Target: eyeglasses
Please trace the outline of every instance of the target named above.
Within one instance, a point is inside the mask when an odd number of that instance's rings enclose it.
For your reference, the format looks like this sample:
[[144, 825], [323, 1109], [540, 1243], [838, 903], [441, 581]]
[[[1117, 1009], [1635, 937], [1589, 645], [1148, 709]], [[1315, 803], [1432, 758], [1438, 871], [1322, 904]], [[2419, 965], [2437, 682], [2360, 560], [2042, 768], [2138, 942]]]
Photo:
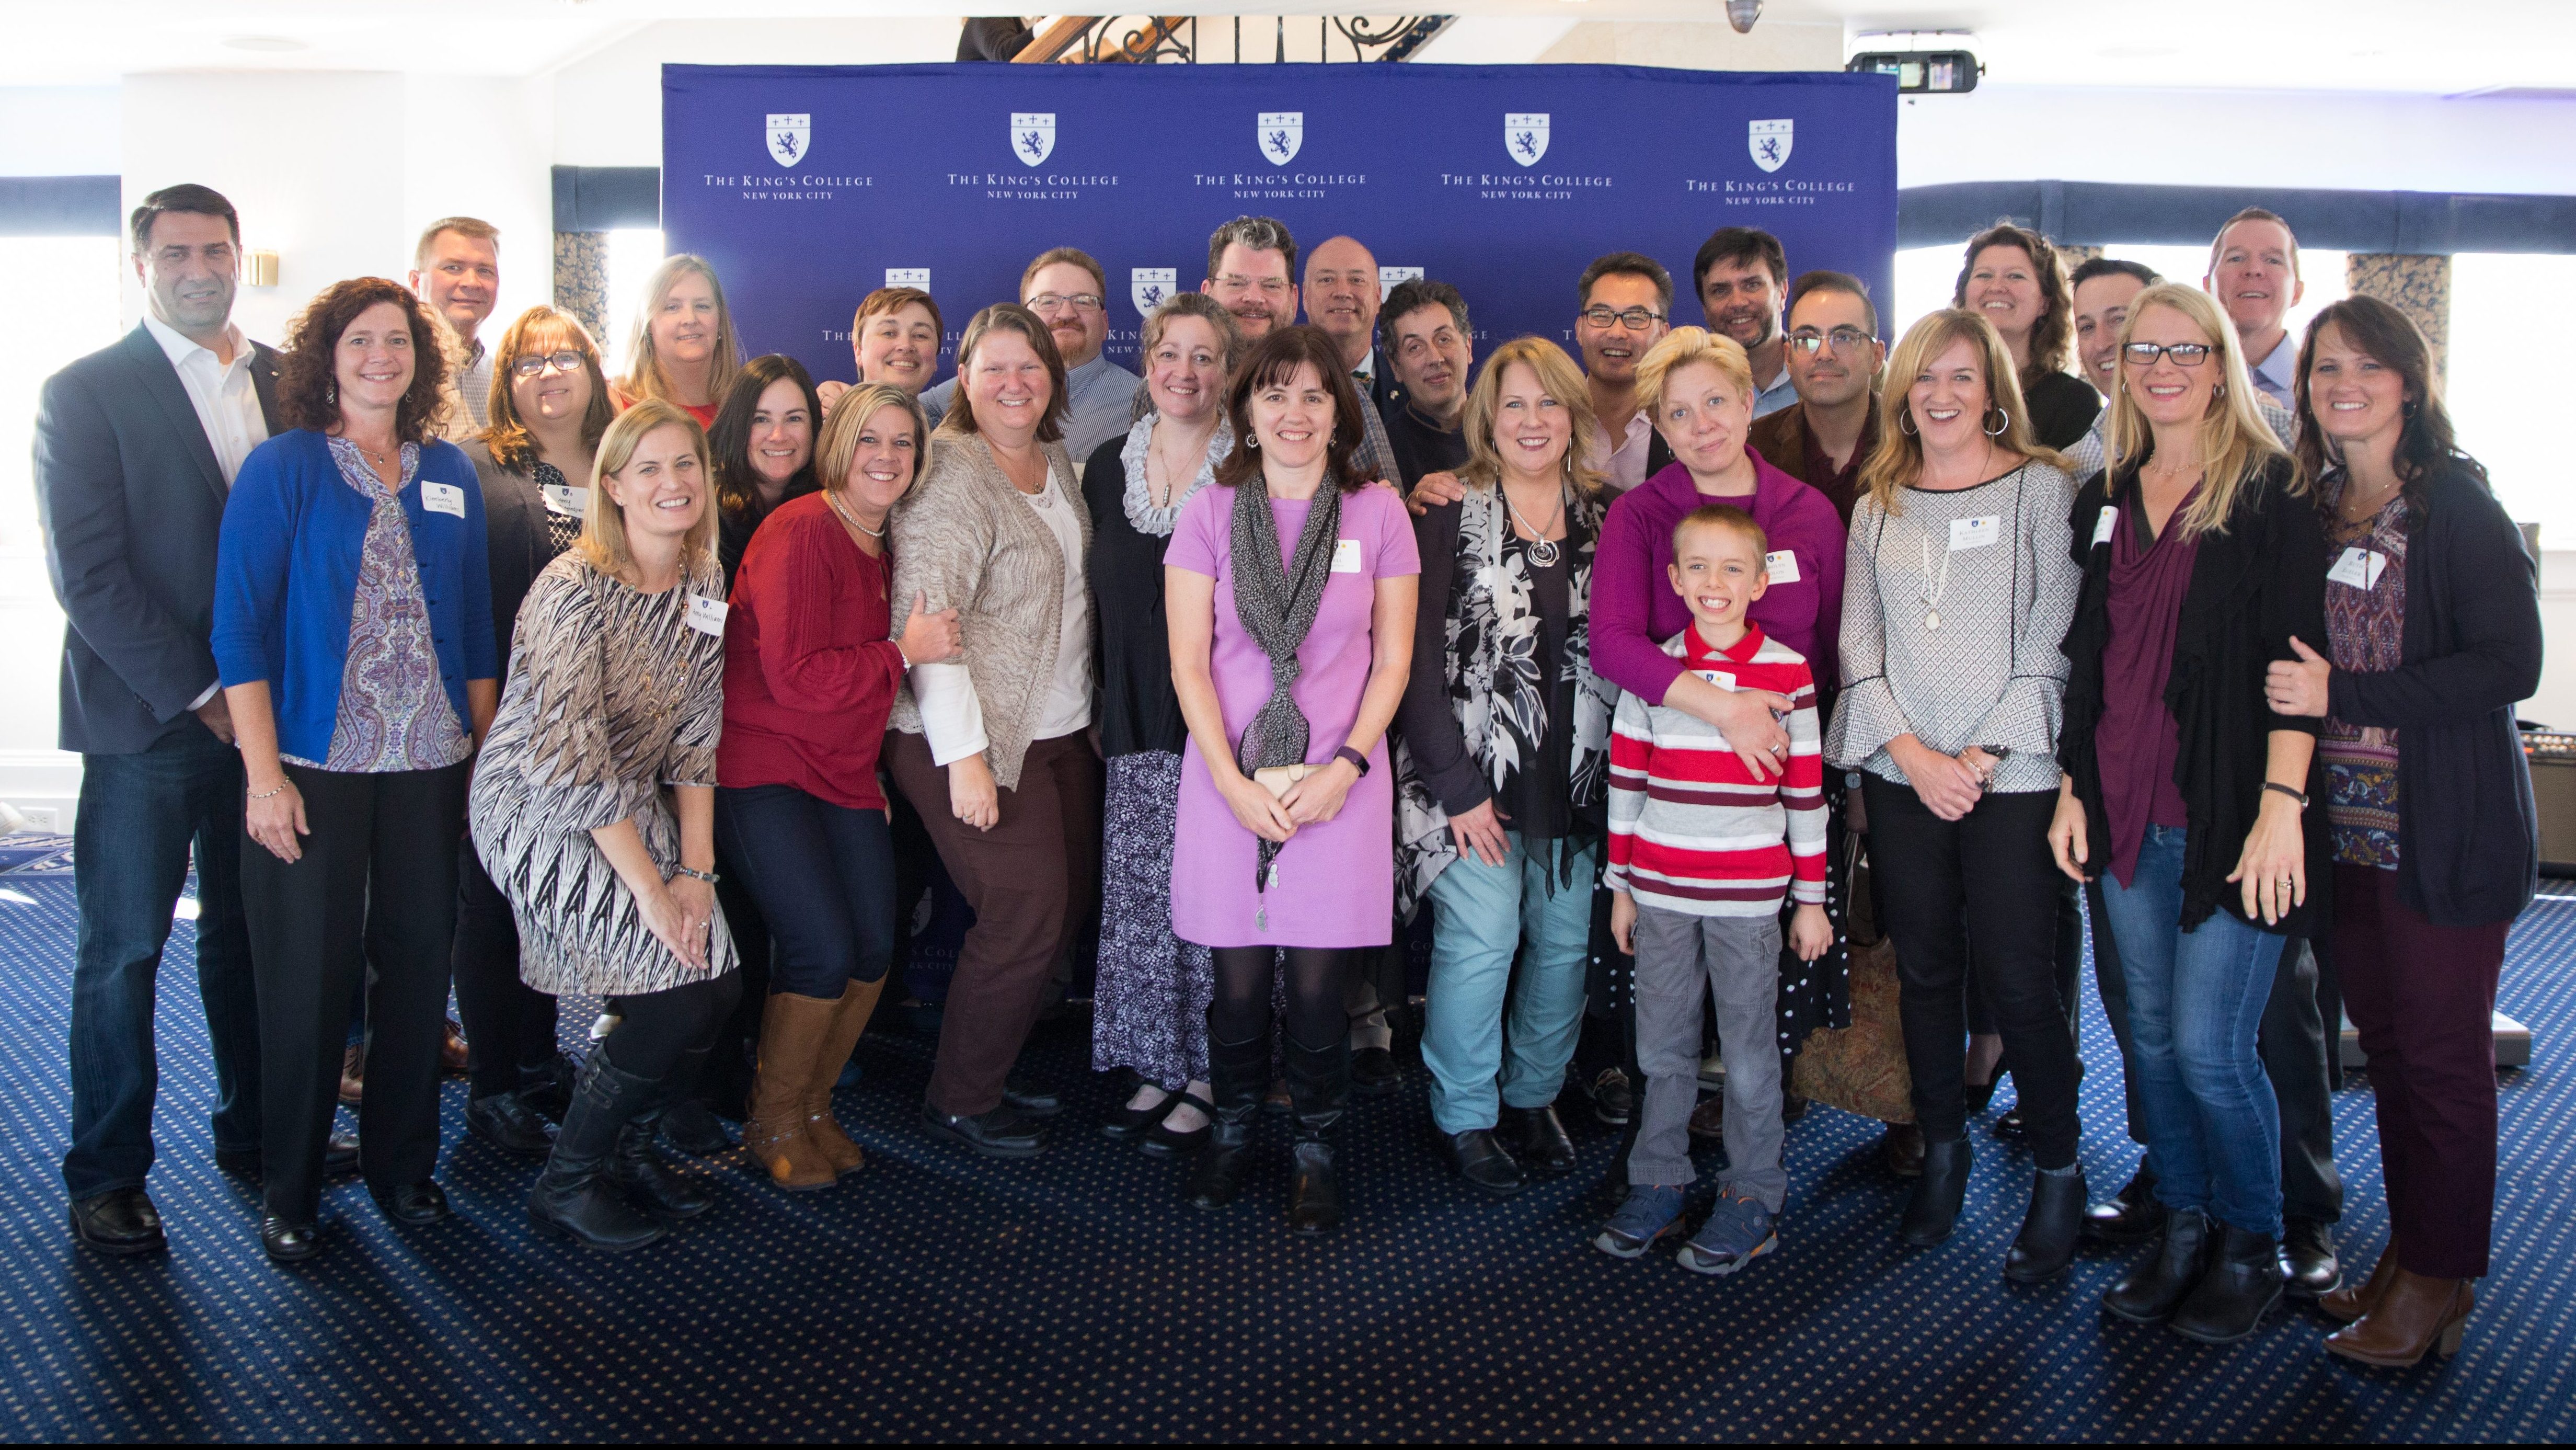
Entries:
[[2215, 349], [2207, 344], [2190, 343], [2163, 345], [2146, 342], [2130, 342], [2121, 349], [2127, 362], [2142, 367], [2152, 367], [2162, 358], [2168, 358], [2178, 366], [2186, 368], [2197, 368], [2207, 360]]
[[567, 349], [548, 354], [525, 354], [516, 359], [513, 366], [514, 375], [524, 378], [535, 378], [550, 366], [556, 371], [568, 373], [581, 369], [585, 360], [582, 352]]
[[1220, 287], [1234, 291], [1257, 290], [1268, 296], [1281, 297], [1289, 291], [1290, 283], [1284, 278], [1266, 278], [1256, 279], [1235, 274], [1227, 274], [1214, 279]]
[[1875, 340], [1870, 334], [1851, 327], [1838, 327], [1825, 334], [1802, 330], [1791, 334], [1785, 339], [1791, 348], [1802, 354], [1811, 356], [1830, 346], [1836, 353], [1867, 349]]
[[1663, 320], [1662, 314], [1641, 306], [1615, 311], [1605, 305], [1596, 305], [1583, 310], [1580, 315], [1584, 321], [1597, 328], [1606, 329], [1616, 324], [1633, 331], [1644, 331]]
[[1080, 311], [1097, 312], [1103, 310], [1104, 302], [1100, 295], [1090, 293], [1060, 294], [1051, 292], [1038, 294], [1028, 300], [1027, 305], [1034, 311], [1052, 311], [1067, 304]]

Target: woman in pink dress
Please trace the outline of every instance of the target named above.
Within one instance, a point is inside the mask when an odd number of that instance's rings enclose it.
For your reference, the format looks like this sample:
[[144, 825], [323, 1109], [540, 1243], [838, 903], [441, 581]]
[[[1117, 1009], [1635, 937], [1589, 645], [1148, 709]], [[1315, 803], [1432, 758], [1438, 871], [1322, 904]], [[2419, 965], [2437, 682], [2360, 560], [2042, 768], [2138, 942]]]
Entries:
[[1276, 329], [1255, 346], [1228, 392], [1235, 448], [1179, 518], [1164, 558], [1173, 679], [1190, 738], [1184, 752], [1172, 884], [1175, 935], [1211, 949], [1216, 979], [1207, 1028], [1216, 1123], [1187, 1188], [1194, 1205], [1219, 1209], [1234, 1199], [1248, 1166], [1250, 1133], [1268, 1078], [1272, 982], [1284, 953], [1287, 993], [1284, 1056], [1294, 1112], [1294, 1168], [1288, 1213], [1293, 1232], [1330, 1230], [1342, 1216], [1329, 1139], [1347, 1101], [1349, 1066], [1342, 991], [1356, 950], [1388, 943], [1393, 900], [1393, 785], [1384, 739], [1408, 677], [1419, 565], [1409, 518], [1394, 491], [1371, 486], [1348, 466], [1362, 438], [1359, 401], [1329, 337], [1311, 326]]

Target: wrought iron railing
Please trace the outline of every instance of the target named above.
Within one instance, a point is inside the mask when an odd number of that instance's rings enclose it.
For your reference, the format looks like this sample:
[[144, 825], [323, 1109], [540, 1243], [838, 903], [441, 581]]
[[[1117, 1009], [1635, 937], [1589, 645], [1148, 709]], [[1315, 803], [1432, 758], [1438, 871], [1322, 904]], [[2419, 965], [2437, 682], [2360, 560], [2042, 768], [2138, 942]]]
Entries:
[[1206, 17], [1146, 16], [1063, 16], [1051, 21], [1013, 60], [1023, 64], [1173, 63], [1238, 62], [1249, 60], [1348, 62], [1403, 61], [1453, 22], [1451, 16]]

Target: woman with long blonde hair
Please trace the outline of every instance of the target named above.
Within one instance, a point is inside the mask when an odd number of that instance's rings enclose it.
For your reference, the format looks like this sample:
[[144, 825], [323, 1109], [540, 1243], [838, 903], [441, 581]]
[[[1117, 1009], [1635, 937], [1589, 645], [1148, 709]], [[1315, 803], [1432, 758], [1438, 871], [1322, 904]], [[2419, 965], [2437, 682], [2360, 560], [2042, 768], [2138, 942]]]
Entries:
[[2266, 668], [2325, 636], [2325, 537], [2307, 485], [2258, 412], [2234, 328], [2204, 293], [2163, 283], [2139, 293], [2124, 324], [2111, 430], [2118, 466], [2087, 483], [2071, 515], [2083, 592], [2063, 650], [2071, 665], [2059, 759], [2064, 771], [2049, 838], [2058, 867], [2071, 879], [2097, 878], [2127, 991], [2128, 1051], [2166, 1225], [2152, 1255], [2103, 1297], [2110, 1313], [2216, 1344], [2248, 1338], [2285, 1291], [2278, 1255], [2283, 1222], [2278, 1109], [2256, 1041], [2286, 939], [2322, 929], [2328, 852], [2316, 719], [2276, 709], [2265, 697]]
[[621, 409], [650, 398], [668, 402], [685, 411], [702, 429], [711, 428], [740, 367], [742, 348], [721, 284], [710, 262], [689, 253], [666, 257], [649, 276], [643, 291], [644, 301], [629, 333], [627, 372], [616, 381], [613, 397]]

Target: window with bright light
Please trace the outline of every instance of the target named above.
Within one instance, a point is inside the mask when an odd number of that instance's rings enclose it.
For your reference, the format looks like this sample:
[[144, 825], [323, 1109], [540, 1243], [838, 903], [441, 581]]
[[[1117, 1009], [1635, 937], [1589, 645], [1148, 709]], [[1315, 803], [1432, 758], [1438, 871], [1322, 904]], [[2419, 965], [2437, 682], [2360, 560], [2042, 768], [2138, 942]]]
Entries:
[[2556, 391], [2557, 371], [2532, 364], [2541, 355], [2532, 340], [2537, 319], [2553, 314], [2576, 289], [2576, 255], [2462, 254], [2454, 258], [2446, 395], [2461, 447], [2486, 465], [2499, 498], [2515, 520], [2539, 522], [2543, 550], [2576, 548], [2576, 498], [2571, 498], [2565, 450], [2565, 398]]
[[608, 232], [606, 338], [601, 339], [611, 376], [621, 376], [627, 371], [637, 318], [644, 303], [643, 290], [652, 271], [666, 257], [664, 236], [660, 229], [617, 229]]
[[[1962, 258], [1962, 244], [1901, 250], [1896, 254], [1894, 274], [1896, 305], [1888, 336], [1891, 344], [1927, 313], [1949, 306]], [[2293, 337], [2302, 336], [2308, 321], [2323, 307], [2348, 295], [2346, 252], [2313, 248], [2301, 250], [2303, 294], [2287, 315], [2284, 324]], [[2201, 246], [2108, 245], [2103, 255], [2145, 264], [2169, 280], [2197, 287], [2207, 272], [2208, 248]]]

